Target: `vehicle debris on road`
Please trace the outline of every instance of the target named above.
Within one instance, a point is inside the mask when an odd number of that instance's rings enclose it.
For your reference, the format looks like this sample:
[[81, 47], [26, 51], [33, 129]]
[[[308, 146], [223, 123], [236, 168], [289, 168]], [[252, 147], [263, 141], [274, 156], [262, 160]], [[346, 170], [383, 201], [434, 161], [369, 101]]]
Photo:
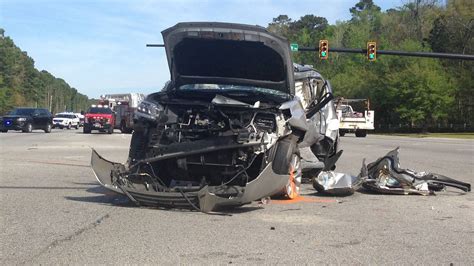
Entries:
[[416, 172], [412, 170], [400, 168], [399, 157], [399, 148], [397, 147], [386, 155], [367, 165], [363, 162], [361, 172], [358, 177], [362, 187], [370, 191], [386, 194], [395, 194], [406, 195], [410, 194], [425, 195], [434, 194], [435, 191], [442, 191], [446, 186], [457, 188], [466, 192], [471, 191], [471, 185], [436, 173]]
[[345, 196], [353, 194], [357, 188], [356, 181], [357, 181], [357, 177], [347, 174], [343, 173], [339, 173], [332, 171], [321, 171], [313, 180], [313, 186], [318, 192], [330, 195], [337, 196]]

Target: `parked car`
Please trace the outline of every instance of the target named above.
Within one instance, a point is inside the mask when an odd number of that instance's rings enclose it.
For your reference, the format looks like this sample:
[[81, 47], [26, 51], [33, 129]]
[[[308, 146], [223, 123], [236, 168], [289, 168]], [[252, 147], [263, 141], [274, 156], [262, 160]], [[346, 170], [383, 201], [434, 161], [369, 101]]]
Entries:
[[[311, 67], [292, 64], [288, 41], [262, 27], [238, 24], [201, 22], [197, 23], [180, 23], [162, 32], [172, 79], [161, 92], [150, 94], [137, 108], [127, 164], [113, 163], [101, 157], [95, 150], [92, 154], [91, 164], [98, 180], [104, 187], [127, 196], [138, 205], [185, 208], [190, 207], [206, 212], [225, 206], [238, 206], [269, 196], [281, 196], [291, 199], [298, 197], [304, 164], [308, 167], [333, 168], [341, 153], [337, 151], [338, 125], [330, 83], [325, 80]], [[303, 163], [299, 149], [309, 147], [314, 154], [314, 161]]]
[[62, 129], [65, 128], [69, 129], [73, 128], [77, 129], [79, 128], [80, 120], [75, 113], [65, 112], [61, 113], [59, 113], [54, 116], [53, 121], [53, 128], [58, 128]]
[[10, 130], [20, 130], [27, 133], [32, 132], [32, 130], [40, 129], [45, 131], [46, 133], [50, 133], [52, 128], [52, 115], [47, 109], [39, 108], [28, 108], [22, 107], [20, 108], [16, 108], [10, 112], [6, 115], [0, 118], [0, 132], [7, 132]]

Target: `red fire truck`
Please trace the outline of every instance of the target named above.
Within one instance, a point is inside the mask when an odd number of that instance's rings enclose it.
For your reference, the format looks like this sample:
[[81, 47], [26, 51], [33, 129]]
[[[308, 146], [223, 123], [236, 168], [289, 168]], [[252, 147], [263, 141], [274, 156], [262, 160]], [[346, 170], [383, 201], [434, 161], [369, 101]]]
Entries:
[[102, 95], [99, 104], [109, 107], [114, 113], [114, 121], [113, 128], [120, 129], [122, 133], [131, 133], [133, 128], [133, 121], [134, 113], [136, 109], [140, 103], [144, 98], [144, 94], [136, 93], [129, 93], [125, 94], [108, 94]]
[[89, 109], [85, 115], [83, 129], [83, 133], [87, 134], [94, 130], [98, 130], [101, 132], [106, 132], [112, 134], [114, 129], [115, 121], [115, 116], [113, 111], [106, 105], [92, 105]]

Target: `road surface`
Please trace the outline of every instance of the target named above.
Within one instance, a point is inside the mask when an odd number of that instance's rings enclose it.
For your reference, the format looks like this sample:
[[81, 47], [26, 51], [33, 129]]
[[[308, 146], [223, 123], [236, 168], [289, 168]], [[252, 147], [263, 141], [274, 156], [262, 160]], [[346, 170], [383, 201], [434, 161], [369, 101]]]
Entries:
[[[433, 196], [394, 196], [357, 193], [347, 197], [323, 197], [317, 194], [308, 183], [303, 186], [304, 201], [292, 202], [273, 200], [264, 205], [256, 203], [230, 211], [225, 215], [209, 215], [193, 211], [163, 210], [134, 207], [125, 197], [106, 191], [98, 185], [89, 166], [91, 147], [95, 148], [107, 159], [122, 162], [126, 160], [131, 135], [124, 134], [82, 134], [81, 130], [54, 130], [50, 135], [39, 131], [29, 134], [11, 132], [0, 135], [0, 243], [1, 247], [0, 264], [148, 264], [235, 264], [435, 264], [474, 265], [474, 195], [451, 189]], [[342, 138], [343, 153], [336, 171], [357, 175], [363, 158], [372, 161], [400, 145], [400, 158], [402, 167], [422, 171], [436, 172], [465, 182], [474, 183], [474, 140], [426, 139], [370, 135], [366, 138], [356, 138], [349, 134]]]

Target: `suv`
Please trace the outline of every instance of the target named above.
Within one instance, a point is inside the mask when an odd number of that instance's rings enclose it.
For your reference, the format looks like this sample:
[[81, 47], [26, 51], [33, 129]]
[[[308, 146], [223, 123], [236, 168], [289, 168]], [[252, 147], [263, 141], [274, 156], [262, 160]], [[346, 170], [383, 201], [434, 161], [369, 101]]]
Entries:
[[[342, 151], [337, 151], [338, 129], [339, 122], [336, 115], [330, 83], [309, 66], [293, 65], [288, 40], [257, 26], [209, 22], [181, 23], [162, 32], [172, 79], [162, 91], [148, 95], [137, 107], [127, 164], [112, 163], [93, 151], [91, 165], [99, 182], [106, 188], [125, 195], [138, 205], [163, 207], [192, 208], [207, 212], [224, 206], [238, 206], [270, 196], [282, 196], [292, 199], [298, 197], [303, 172], [314, 173], [323, 169], [333, 169]], [[301, 161], [300, 151], [304, 148], [311, 148], [312, 156]]]
[[47, 109], [37, 108], [16, 108], [10, 112], [6, 115], [0, 118], [0, 132], [6, 132], [9, 130], [21, 130], [24, 132], [28, 133], [35, 129], [39, 129], [43, 130], [47, 133], [50, 133], [52, 128], [52, 115]]
[[109, 108], [100, 106], [93, 106], [89, 109], [85, 115], [85, 118], [83, 128], [83, 133], [89, 134], [93, 130], [98, 130], [101, 132], [106, 132], [112, 134], [114, 129], [115, 119], [114, 112]]
[[73, 127], [77, 130], [79, 128], [80, 120], [78, 116], [76, 114], [72, 113], [65, 112], [63, 113], [57, 113], [53, 119], [53, 128], [57, 127], [61, 129], [65, 128], [70, 129]]

